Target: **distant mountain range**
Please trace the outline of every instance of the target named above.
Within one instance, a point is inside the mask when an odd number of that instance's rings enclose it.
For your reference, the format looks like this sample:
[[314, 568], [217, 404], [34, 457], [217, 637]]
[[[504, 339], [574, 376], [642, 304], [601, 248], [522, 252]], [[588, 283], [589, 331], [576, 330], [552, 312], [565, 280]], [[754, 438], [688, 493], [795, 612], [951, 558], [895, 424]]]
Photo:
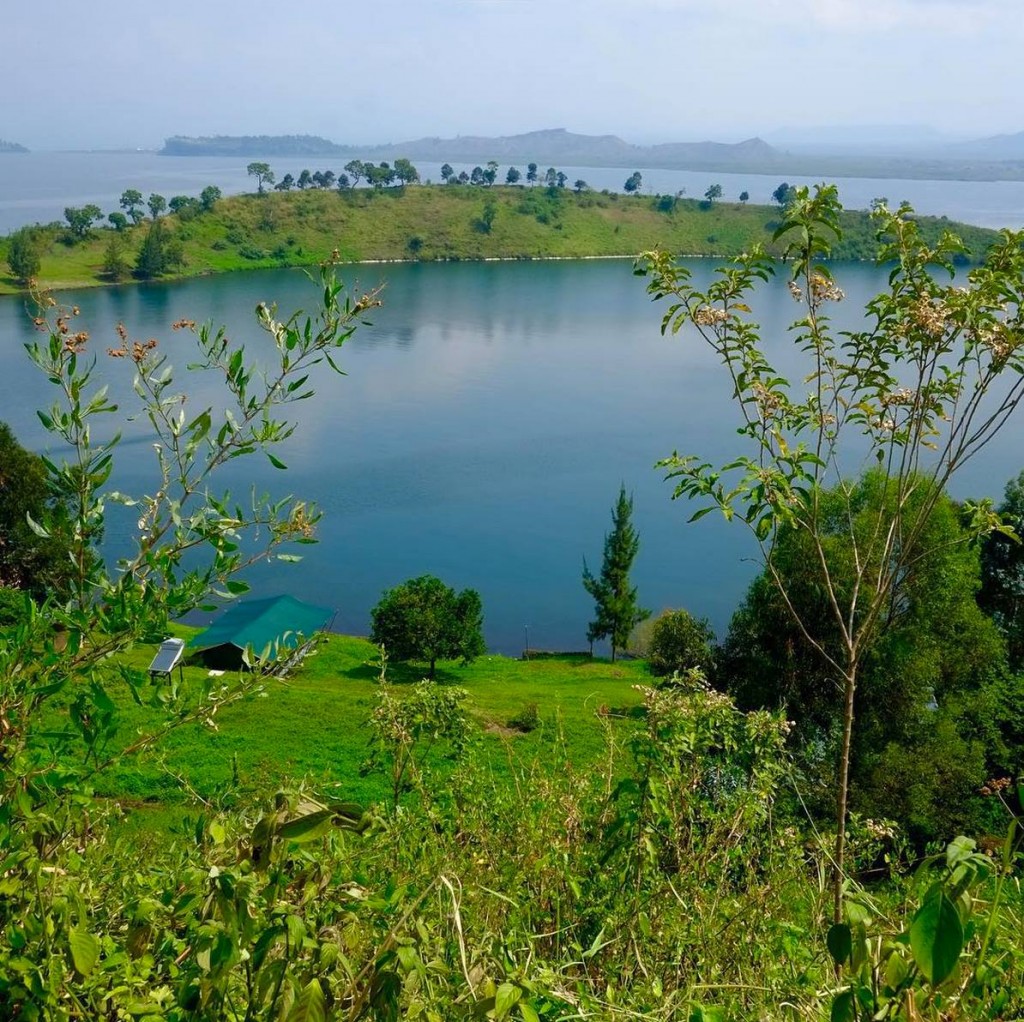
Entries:
[[1015, 161], [1024, 160], [1024, 131], [1014, 134], [1002, 134], [974, 141], [959, 144], [951, 148], [954, 151], [968, 153], [973, 157], [999, 161]]
[[30, 151], [27, 148], [19, 144], [0, 139], [0, 153], [26, 153]]
[[178, 156], [289, 156], [320, 155], [353, 156], [387, 160], [401, 157], [436, 162], [486, 163], [492, 159], [502, 163], [535, 161], [549, 164], [633, 168], [640, 166], [694, 169], [723, 169], [729, 167], [763, 165], [782, 155], [758, 138], [734, 144], [710, 142], [665, 144], [646, 147], [633, 145], [613, 135], [593, 136], [572, 133], [564, 129], [551, 129], [504, 137], [460, 136], [452, 139], [426, 138], [404, 142], [358, 146], [340, 145], [319, 136], [218, 136], [193, 138], [180, 135], [167, 139], [160, 154]]
[[503, 137], [463, 136], [448, 139], [429, 137], [395, 144], [341, 145], [316, 135], [179, 137], [168, 138], [160, 154], [179, 156], [235, 156], [239, 157], [326, 156], [394, 161], [397, 157], [433, 162], [524, 164], [529, 162], [560, 167], [603, 167], [710, 171], [818, 177], [857, 177], [982, 180], [1024, 180], [1024, 134], [998, 136], [969, 143], [946, 144], [897, 153], [854, 144], [840, 152], [834, 130], [817, 153], [806, 142], [797, 153], [778, 148], [757, 137], [733, 144], [709, 141], [667, 143], [647, 146], [633, 145], [616, 136], [575, 134], [564, 129], [550, 129]]
[[293, 135], [275, 136], [262, 135], [258, 136], [208, 136], [200, 137], [174, 136], [166, 139], [160, 155], [177, 156], [269, 156], [340, 155], [349, 151], [349, 147], [340, 146], [322, 137], [309, 135]]

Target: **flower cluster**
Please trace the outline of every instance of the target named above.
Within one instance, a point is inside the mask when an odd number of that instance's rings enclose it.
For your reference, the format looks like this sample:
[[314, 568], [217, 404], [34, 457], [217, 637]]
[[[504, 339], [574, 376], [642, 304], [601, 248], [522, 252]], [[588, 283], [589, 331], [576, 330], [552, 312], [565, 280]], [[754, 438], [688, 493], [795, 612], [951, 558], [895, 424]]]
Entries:
[[841, 302], [845, 297], [845, 292], [837, 286], [831, 278], [819, 272], [810, 274], [808, 281], [812, 295], [816, 301], [830, 301]]
[[352, 311], [356, 314], [360, 314], [368, 309], [382, 306], [382, 302], [377, 296], [377, 292], [370, 294], [363, 294], [355, 303]]
[[698, 308], [693, 314], [693, 322], [698, 326], [713, 327], [727, 322], [729, 318], [729, 313], [724, 309], [704, 305]]
[[122, 333], [123, 328], [119, 325], [118, 332], [122, 337], [122, 343], [119, 348], [107, 348], [107, 354], [113, 358], [120, 358], [129, 357], [137, 364], [141, 363], [148, 353], [157, 347], [157, 341], [151, 338], [144, 342], [133, 341], [129, 346], [126, 338]]
[[1007, 777], [990, 779], [979, 789], [979, 793], [984, 796], [1000, 795], [1013, 784], [1011, 778]]
[[938, 300], [932, 300], [923, 294], [914, 305], [912, 316], [916, 326], [931, 337], [940, 337], [945, 331], [949, 314], [946, 304]]
[[781, 395], [765, 386], [762, 382], [756, 381], [751, 388], [754, 400], [758, 406], [762, 419], [767, 419], [776, 413], [783, 404], [783, 399]]
[[990, 351], [994, 360], [1001, 361], [1009, 357], [1021, 341], [1011, 334], [1004, 323], [999, 322], [978, 330], [975, 335], [977, 341]]
[[917, 395], [915, 391], [907, 387], [902, 387], [888, 394], [885, 399], [886, 405], [911, 405], [915, 403]]

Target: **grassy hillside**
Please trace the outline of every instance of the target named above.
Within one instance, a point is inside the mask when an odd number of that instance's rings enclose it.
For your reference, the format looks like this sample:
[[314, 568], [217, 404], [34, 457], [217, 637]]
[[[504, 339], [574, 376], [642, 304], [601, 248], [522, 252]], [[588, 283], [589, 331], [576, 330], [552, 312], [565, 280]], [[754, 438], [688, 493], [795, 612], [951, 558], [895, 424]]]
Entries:
[[[311, 190], [223, 198], [211, 212], [166, 217], [165, 225], [182, 246], [185, 262], [169, 276], [191, 276], [244, 269], [307, 265], [324, 260], [336, 249], [344, 261], [394, 260], [519, 259], [631, 256], [658, 246], [686, 256], [731, 256], [759, 242], [769, 247], [780, 216], [779, 208], [693, 200], [541, 188], [449, 186], [436, 185], [384, 190], [329, 191]], [[114, 230], [96, 228], [89, 238], [69, 244], [62, 229], [53, 225], [41, 232], [42, 255], [39, 283], [53, 289], [98, 285], [112, 280], [103, 269]], [[869, 217], [862, 212], [846, 213], [844, 237], [834, 253], [837, 258], [870, 259], [875, 249]], [[995, 237], [993, 231], [922, 217], [924, 232], [935, 236], [948, 226], [960, 233], [977, 259]], [[146, 222], [121, 233], [123, 263], [131, 269], [149, 226]], [[20, 288], [6, 265], [6, 241], [0, 241], [0, 293], [13, 293]]]
[[[377, 648], [365, 640], [332, 634], [288, 681], [267, 680], [263, 697], [252, 697], [217, 714], [216, 729], [197, 724], [180, 727], [159, 744], [159, 753], [104, 774], [100, 788], [107, 795], [168, 807], [197, 793], [208, 800], [231, 779], [235, 765], [244, 790], [271, 791], [286, 778], [304, 777], [339, 784], [345, 798], [369, 802], [383, 799], [388, 788], [381, 773], [362, 776], [359, 769], [367, 757], [370, 733], [366, 725], [377, 699]], [[651, 682], [645, 663], [634, 661], [607, 662], [579, 656], [524, 662], [489, 654], [468, 665], [440, 664], [438, 682], [467, 689], [466, 707], [476, 724], [485, 760], [498, 776], [507, 773], [512, 763], [569, 761], [576, 770], [596, 768], [607, 756], [605, 725], [629, 729], [629, 711], [643, 701], [633, 685]], [[118, 743], [128, 744], [155, 724], [154, 711], [134, 704], [124, 688]], [[426, 675], [425, 666], [391, 663], [388, 680], [402, 690]], [[131, 666], [145, 670], [156, 648], [140, 647], [130, 655]], [[197, 686], [207, 673], [202, 666], [185, 668], [185, 685]], [[528, 730], [515, 721], [532, 717], [530, 707], [536, 708], [536, 726]]]

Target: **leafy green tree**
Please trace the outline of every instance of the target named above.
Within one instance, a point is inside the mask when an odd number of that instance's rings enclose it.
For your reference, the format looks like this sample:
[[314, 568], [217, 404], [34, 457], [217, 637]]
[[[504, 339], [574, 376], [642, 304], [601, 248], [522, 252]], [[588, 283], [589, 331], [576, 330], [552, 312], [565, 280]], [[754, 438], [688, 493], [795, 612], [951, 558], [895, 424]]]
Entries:
[[480, 218], [476, 222], [476, 227], [482, 233], [490, 234], [497, 212], [497, 205], [492, 197], [488, 196], [485, 200]]
[[17, 280], [24, 283], [37, 276], [41, 266], [41, 253], [43, 245], [42, 231], [35, 227], [24, 227], [11, 234], [8, 240], [7, 263], [12, 273]]
[[562, 189], [564, 188], [568, 180], [567, 174], [559, 170], [556, 175], [555, 183], [557, 188]]
[[664, 610], [651, 624], [647, 655], [651, 671], [656, 677], [677, 674], [683, 675], [692, 670], [699, 670], [706, 678], [711, 676], [715, 661], [714, 652], [715, 635], [707, 620], [695, 618], [684, 609]]
[[264, 184], [273, 185], [275, 180], [275, 176], [268, 163], [260, 161], [252, 161], [247, 166], [247, 174], [256, 178], [257, 182], [258, 194], [263, 196], [264, 192]]
[[83, 207], [65, 207], [64, 214], [69, 226], [69, 233], [74, 240], [82, 240], [89, 236], [93, 223], [101, 219], [103, 215], [99, 207], [94, 204], [89, 204]]
[[627, 495], [623, 484], [616, 506], [612, 510], [613, 529], [605, 538], [601, 573], [597, 578], [591, 573], [584, 558], [583, 579], [584, 589], [595, 599], [595, 617], [588, 627], [587, 638], [590, 643], [606, 638], [610, 640], [612, 662], [616, 659], [617, 650], [627, 648], [630, 635], [637, 624], [649, 617], [650, 612], [639, 607], [636, 587], [630, 585], [629, 574], [639, 549], [639, 537], [632, 523], [633, 499]]
[[275, 190], [280, 191], [290, 191], [295, 184], [295, 179], [290, 173], [286, 173], [278, 183], [274, 187]]
[[704, 194], [705, 200], [710, 204], [712, 204], [722, 196], [723, 192], [722, 186], [718, 183], [710, 185]]
[[152, 193], [147, 200], [147, 205], [150, 212], [151, 216], [154, 221], [158, 219], [159, 215], [167, 209], [167, 202], [164, 196], [157, 193]]
[[204, 188], [200, 194], [199, 200], [201, 207], [204, 212], [211, 212], [222, 196], [221, 190], [217, 186], [209, 185]]
[[144, 218], [143, 207], [143, 195], [138, 189], [127, 189], [122, 193], [119, 203], [122, 208], [131, 220], [133, 224], [137, 224]]
[[[919, 542], [950, 478], [998, 431], [1024, 396], [1024, 329], [1017, 310], [1024, 304], [1024, 234], [1007, 233], [966, 280], [944, 285], [938, 274], [954, 274], [954, 257], [964, 249], [958, 239], [946, 234], [934, 248], [923, 241], [908, 206], [873, 211], [879, 231], [879, 259], [893, 264], [889, 289], [871, 301], [864, 327], [836, 336], [825, 307], [844, 296], [823, 263], [840, 231], [841, 208], [834, 186], [820, 186], [813, 196], [799, 188], [779, 230], [792, 271], [791, 292], [807, 309], [791, 332], [797, 351], [809, 360], [804, 371], [781, 373], [771, 363], [757, 327], [746, 314], [752, 291], [773, 272], [772, 262], [758, 250], [734, 260], [705, 291], [691, 285], [688, 271], [666, 254], [650, 253], [642, 270], [651, 274], [650, 293], [671, 301], [662, 329], [674, 333], [690, 323], [719, 359], [734, 388], [743, 439], [753, 448], [720, 468], [697, 457], [674, 455], [662, 463], [676, 483], [675, 496], [702, 500], [694, 518], [716, 509], [746, 524], [761, 547], [765, 565], [790, 614], [843, 691], [837, 776], [833, 887], [835, 920], [841, 915], [856, 697], [866, 660], [909, 603], [904, 597], [919, 561], [935, 553]], [[802, 532], [811, 546], [808, 564], [836, 628], [836, 648], [812, 637], [772, 554], [786, 530]], [[840, 451], [852, 433], [869, 462], [881, 465], [883, 496], [874, 503], [873, 525], [865, 530], [854, 506], [861, 490], [854, 484], [840, 484], [841, 515], [831, 514], [825, 480], [842, 478]], [[984, 535], [1002, 526], [992, 507], [984, 504], [967, 508], [971, 537]], [[835, 542], [834, 528], [846, 529], [858, 556], [839, 573], [828, 555]]]
[[135, 275], [142, 279], [154, 279], [170, 271], [184, 262], [184, 253], [181, 243], [167, 232], [163, 221], [155, 220], [149, 227], [137, 257], [135, 267]]
[[505, 182], [509, 185], [516, 185], [521, 179], [522, 175], [518, 168], [511, 166], [507, 170]]
[[641, 188], [642, 184], [642, 174], [638, 171], [634, 171], [624, 183], [624, 190], [630, 194], [638, 192]]
[[450, 183], [454, 176], [454, 170], [449, 163], [444, 163], [441, 168], [440, 171], [442, 182], [446, 184]]
[[[866, 813], [898, 820], [922, 844], [976, 824], [977, 790], [988, 777], [1016, 771], [1015, 728], [1006, 706], [1005, 649], [997, 630], [978, 607], [974, 597], [980, 583], [980, 556], [953, 503], [944, 496], [934, 506], [902, 586], [901, 606], [887, 611], [894, 619], [864, 662], [855, 704], [855, 725], [852, 738], [851, 803]], [[773, 552], [774, 568], [784, 580], [790, 601], [799, 608], [804, 628], [797, 625], [767, 570], [754, 581], [733, 620], [723, 649], [720, 681], [743, 707], [781, 709], [795, 722], [794, 739], [805, 761], [826, 759], [821, 768], [806, 771], [822, 787], [825, 801], [836, 786], [832, 782], [843, 711], [841, 679], [825, 666], [813, 642], [828, 649], [835, 660], [842, 644], [827, 600], [817, 585], [813, 547], [804, 533], [789, 529], [781, 534]], [[851, 503], [836, 488], [821, 495], [830, 533], [825, 545], [829, 568], [838, 585], [849, 591], [856, 571], [854, 551], [868, 548], [867, 538], [878, 520], [878, 503], [888, 499], [883, 474], [876, 470], [858, 480]], [[925, 762], [938, 732], [962, 760], [956, 797], [952, 785], [906, 781], [912, 764]], [[845, 514], [853, 511], [853, 540]], [[900, 791], [886, 774], [903, 779]]]
[[364, 164], [364, 173], [368, 183], [378, 191], [393, 184], [395, 179], [395, 171], [388, 162], [383, 161], [378, 165], [368, 162]]
[[[772, 198], [780, 207], [786, 207], [796, 196], [798, 190], [787, 182], [782, 182], [772, 193]], [[884, 203], [879, 204], [884, 206]]]
[[581, 179], [577, 179], [574, 184], [574, 189], [577, 194], [582, 194], [582, 192], [589, 190], [589, 186], [585, 180]]
[[184, 195], [175, 195], [168, 201], [167, 206], [171, 213], [179, 215], [186, 212], [186, 218], [188, 218], [186, 211], [199, 209], [199, 200], [193, 197]]
[[348, 192], [353, 186], [348, 174], [343, 171], [338, 175], [337, 184], [336, 186], [339, 192]]
[[[992, 617], [1006, 638], [1011, 667], [1018, 671], [1024, 669], [1024, 544], [1001, 532], [993, 532], [984, 541], [981, 552], [982, 580], [978, 601], [983, 610]], [[1017, 537], [1024, 537], [1024, 471], [1006, 484], [1003, 503], [998, 507], [998, 512]]]
[[749, 199], [749, 192], [746, 190], [740, 191], [739, 200], [742, 203], [746, 203]]
[[313, 184], [313, 179], [309, 169], [303, 169], [300, 173], [298, 178], [296, 181], [296, 185], [300, 190], [304, 190]]
[[419, 182], [420, 176], [416, 167], [407, 158], [399, 158], [395, 160], [394, 171], [397, 179], [403, 186]]
[[464, 170], [458, 174], [456, 181], [462, 185], [466, 185], [470, 183], [470, 177], [468, 173]]
[[534, 161], [527, 164], [527, 172], [526, 179], [529, 184], [532, 185], [536, 183], [538, 179], [538, 166]]
[[123, 236], [115, 232], [108, 239], [105, 249], [101, 271], [106, 278], [115, 282], [126, 280], [130, 274], [130, 266], [127, 259], [125, 240]]
[[437, 660], [460, 659], [467, 664], [483, 653], [485, 648], [482, 632], [482, 604], [478, 593], [470, 588], [457, 593], [436, 577], [427, 575], [412, 579], [385, 592], [371, 613], [371, 641], [384, 647], [388, 658], [400, 660], [423, 660], [429, 663], [429, 677], [433, 679]]
[[66, 596], [72, 565], [69, 554], [71, 546], [68, 535], [66, 505], [51, 494], [44, 460], [22, 447], [7, 424], [0, 421], [0, 586], [24, 590], [42, 601], [49, 596]]
[[485, 178], [483, 168], [480, 166], [475, 166], [472, 170], [470, 176], [470, 183], [476, 186], [482, 186], [485, 182]]
[[117, 232], [122, 233], [128, 228], [128, 218], [121, 212], [115, 211], [108, 214], [107, 218], [110, 223]]
[[557, 188], [558, 174], [557, 168], [549, 167], [546, 171], [544, 177], [544, 184], [550, 189]]
[[349, 175], [355, 188], [361, 179], [369, 177], [366, 170], [366, 165], [360, 160], [354, 159], [346, 163], [343, 169]]
[[496, 180], [499, 167], [498, 163], [495, 161], [489, 161], [483, 173], [484, 182], [488, 187], [493, 186]]

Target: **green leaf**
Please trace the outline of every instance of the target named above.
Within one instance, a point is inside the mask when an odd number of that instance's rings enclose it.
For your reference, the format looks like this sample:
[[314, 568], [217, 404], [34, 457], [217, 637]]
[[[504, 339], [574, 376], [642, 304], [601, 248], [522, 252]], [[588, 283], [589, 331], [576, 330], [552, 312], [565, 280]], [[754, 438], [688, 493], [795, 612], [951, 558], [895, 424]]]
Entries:
[[41, 538], [46, 539], [50, 539], [50, 532], [33, 519], [32, 515], [26, 512], [26, 517], [27, 523], [32, 531]]
[[293, 1007], [287, 1018], [287, 1022], [325, 1022], [326, 1016], [325, 996], [318, 980], [314, 979], [303, 989], [299, 999]]
[[830, 1022], [855, 1022], [855, 1011], [854, 992], [852, 988], [848, 988], [834, 997], [830, 1015]]
[[832, 958], [837, 964], [842, 965], [849, 961], [852, 951], [852, 932], [850, 926], [845, 923], [838, 923], [831, 926], [827, 935], [827, 947]]
[[278, 834], [280, 838], [298, 843], [314, 840], [319, 837], [328, 830], [334, 813], [333, 809], [321, 809], [285, 823], [279, 827]]
[[272, 465], [276, 468], [282, 470], [287, 470], [287, 465], [277, 458], [271, 453], [267, 451], [267, 456]]
[[226, 581], [226, 590], [232, 595], [240, 595], [249, 592], [251, 588], [249, 584], [240, 580], [230, 579]]
[[69, 932], [69, 942], [72, 959], [75, 969], [81, 976], [86, 977], [93, 971], [99, 959], [100, 953], [100, 943], [97, 937], [76, 927]]
[[976, 843], [974, 840], [961, 835], [957, 837], [947, 845], [946, 856], [947, 865], [951, 867], [969, 858], [976, 851]]
[[521, 1001], [518, 1006], [521, 1017], [524, 1022], [540, 1022], [540, 1018], [537, 1012], [526, 1002]]
[[906, 980], [908, 972], [907, 964], [898, 952], [894, 951], [890, 956], [887, 962], [885, 970], [885, 982], [888, 988], [894, 992], [898, 990]]
[[520, 1000], [523, 991], [517, 986], [506, 981], [498, 987], [495, 996], [495, 1006], [494, 1013], [496, 1019], [501, 1019], [506, 1017], [516, 1003]]
[[915, 961], [926, 979], [935, 986], [941, 984], [955, 969], [964, 944], [963, 928], [956, 908], [941, 888], [935, 888], [928, 895], [913, 919], [910, 930], [910, 944]]

